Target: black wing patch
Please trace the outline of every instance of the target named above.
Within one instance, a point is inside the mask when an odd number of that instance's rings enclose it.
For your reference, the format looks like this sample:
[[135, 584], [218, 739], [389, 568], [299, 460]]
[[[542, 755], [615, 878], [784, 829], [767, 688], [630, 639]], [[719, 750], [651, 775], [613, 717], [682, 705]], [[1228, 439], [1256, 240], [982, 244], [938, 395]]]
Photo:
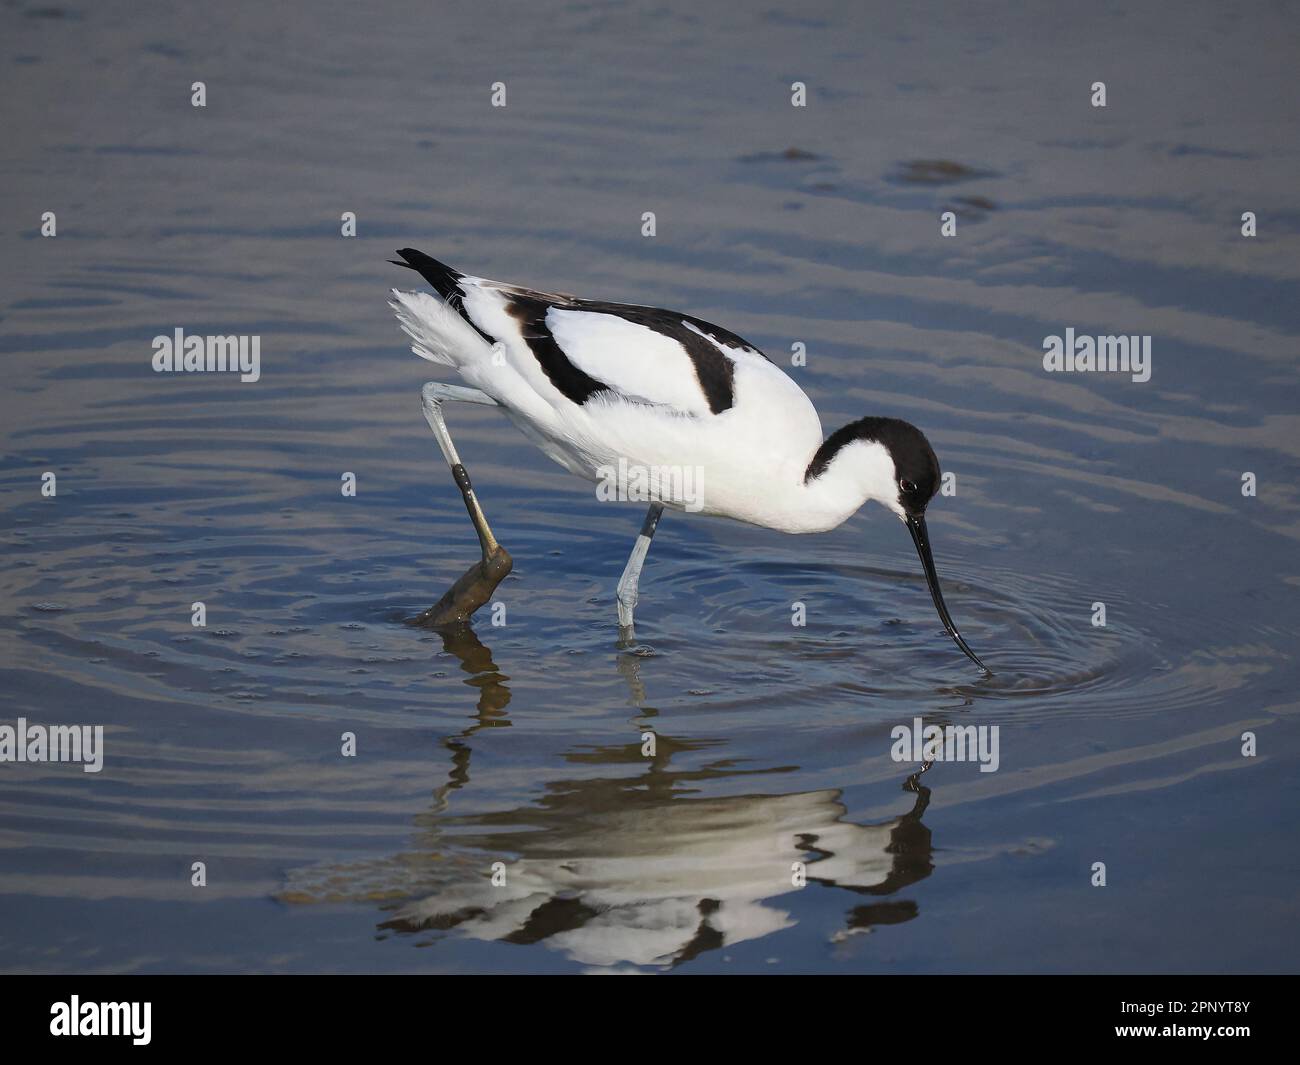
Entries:
[[[596, 394], [616, 391], [573, 364], [556, 340], [545, 319], [551, 308], [613, 315], [677, 341], [691, 360], [700, 386], [712, 414], [720, 413], [734, 406], [734, 363], [717, 345], [734, 348], [766, 358], [760, 350], [730, 331], [689, 315], [658, 308], [573, 298], [500, 285], [508, 313], [519, 322], [522, 336], [550, 382], [569, 400], [581, 406]], [[497, 340], [483, 331], [466, 313], [463, 304], [464, 292], [459, 283], [463, 274], [417, 250], [408, 248], [397, 252], [407, 261], [393, 263], [416, 270], [452, 308], [490, 344]]]
[[574, 309], [613, 315], [654, 331], [679, 343], [691, 360], [699, 383], [712, 413], [717, 414], [734, 406], [734, 363], [710, 339], [726, 346], [761, 354], [755, 347], [729, 331], [682, 313], [656, 308], [588, 300], [575, 300]]
[[522, 336], [549, 380], [565, 397], [581, 406], [598, 393], [612, 391], [609, 386], [593, 378], [569, 359], [552, 334], [545, 318], [552, 306], [564, 306], [517, 290], [507, 293], [507, 312], [519, 322]]

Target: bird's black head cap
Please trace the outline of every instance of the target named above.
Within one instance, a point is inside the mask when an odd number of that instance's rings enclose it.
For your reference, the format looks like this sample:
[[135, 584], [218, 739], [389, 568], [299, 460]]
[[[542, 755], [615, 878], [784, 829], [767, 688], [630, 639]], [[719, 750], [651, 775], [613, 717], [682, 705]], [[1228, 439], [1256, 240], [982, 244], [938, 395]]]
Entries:
[[914, 425], [899, 419], [880, 417], [864, 417], [837, 430], [822, 443], [806, 471], [805, 481], [810, 482], [822, 474], [841, 450], [854, 441], [879, 442], [893, 459], [900, 504], [908, 515], [921, 515], [940, 487], [941, 472], [938, 459], [924, 434]]

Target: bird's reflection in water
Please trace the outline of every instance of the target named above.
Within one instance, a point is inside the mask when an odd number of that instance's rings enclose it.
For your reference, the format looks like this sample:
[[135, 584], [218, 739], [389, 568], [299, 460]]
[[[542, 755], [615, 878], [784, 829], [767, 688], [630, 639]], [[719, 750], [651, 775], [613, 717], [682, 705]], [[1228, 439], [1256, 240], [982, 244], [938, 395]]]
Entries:
[[506, 682], [509, 678], [500, 671], [493, 659], [491, 650], [482, 642], [470, 626], [464, 625], [440, 633], [445, 651], [456, 657], [463, 671], [470, 677], [464, 682], [479, 691], [474, 722], [460, 733], [445, 740], [444, 744], [451, 756], [451, 769], [446, 783], [434, 790], [431, 814], [437, 814], [446, 809], [449, 794], [469, 782], [469, 763], [472, 751], [467, 742], [473, 735], [483, 729], [510, 726], [506, 708], [512, 696]]
[[[703, 784], [762, 774], [722, 762], [677, 770], [672, 758], [716, 743], [657, 735], [654, 756], [643, 756], [639, 728], [629, 744], [587, 749], [566, 756], [584, 769], [577, 779], [549, 782], [537, 803], [520, 808], [459, 817], [447, 812], [451, 793], [470, 784], [471, 736], [503, 723], [510, 692], [488, 649], [467, 629], [443, 639], [481, 690], [474, 724], [446, 743], [453, 763], [446, 783], [435, 790], [433, 809], [417, 818], [418, 831], [411, 851], [382, 861], [301, 870], [291, 876], [283, 897], [289, 901], [392, 900], [381, 930], [425, 935], [435, 929], [477, 939], [543, 945], [585, 965], [677, 966], [706, 952], [767, 936], [797, 923], [778, 900], [797, 890], [797, 862], [806, 868], [807, 891], [822, 885], [883, 899], [851, 907], [837, 939], [881, 925], [896, 924], [917, 916], [915, 902], [884, 899], [928, 876], [933, 868], [930, 833], [921, 820], [931, 793], [913, 776], [906, 785], [915, 797], [910, 811], [888, 822], [862, 825], [847, 822], [838, 790], [696, 798]], [[638, 706], [643, 698], [638, 663], [624, 656], [620, 666]], [[504, 883], [493, 883], [492, 864], [504, 866]], [[609, 775], [591, 775], [594, 766], [610, 766]]]

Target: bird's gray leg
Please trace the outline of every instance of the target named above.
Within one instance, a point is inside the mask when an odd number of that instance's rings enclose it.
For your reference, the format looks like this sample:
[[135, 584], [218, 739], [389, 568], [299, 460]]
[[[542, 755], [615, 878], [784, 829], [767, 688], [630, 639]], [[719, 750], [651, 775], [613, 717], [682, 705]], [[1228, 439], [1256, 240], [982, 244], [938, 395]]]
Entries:
[[664, 508], [662, 503], [654, 502], [649, 507], [642, 528], [617, 587], [617, 605], [620, 629], [620, 639], [624, 642], [630, 642], [635, 638], [633, 616], [639, 594], [638, 589], [640, 573]]
[[488, 601], [498, 584], [512, 569], [512, 559], [495, 539], [452, 440], [443, 415], [442, 403], [450, 400], [496, 406], [496, 401], [482, 391], [468, 387], [438, 382], [424, 384], [422, 395], [424, 413], [460, 490], [480, 542], [482, 557], [436, 604], [411, 621], [416, 624], [438, 628], [465, 623], [472, 613]]
[[466, 471], [460, 460], [443, 416], [442, 403], [448, 400], [496, 406], [496, 401], [480, 390], [441, 382], [430, 382], [423, 385], [422, 396], [424, 414], [452, 471], [453, 477], [461, 491], [468, 511], [473, 522], [485, 557], [499, 546], [492, 533], [474, 493]]

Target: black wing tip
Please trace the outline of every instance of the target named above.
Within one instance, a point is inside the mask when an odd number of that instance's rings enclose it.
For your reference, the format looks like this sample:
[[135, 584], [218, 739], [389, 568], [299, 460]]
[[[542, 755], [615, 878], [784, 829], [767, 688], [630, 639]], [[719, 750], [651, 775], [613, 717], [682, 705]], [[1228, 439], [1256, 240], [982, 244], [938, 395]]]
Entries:
[[396, 249], [396, 254], [402, 258], [387, 260], [392, 264], [416, 270], [420, 270], [422, 263], [427, 263], [432, 266], [439, 267], [444, 271], [448, 271], [449, 269], [418, 250], [413, 248]]
[[484, 331], [467, 313], [464, 306], [465, 293], [458, 284], [465, 275], [415, 248], [405, 248], [397, 251], [406, 261], [388, 260], [396, 265], [405, 266], [418, 272], [448, 305], [460, 315], [489, 345], [495, 343], [494, 338]]
[[424, 253], [414, 248], [397, 249], [397, 253], [405, 261], [387, 260], [395, 265], [403, 266], [415, 270], [446, 300], [461, 294], [457, 284], [464, 275], [460, 272]]
[[406, 261], [388, 260], [396, 264], [410, 267], [414, 269], [429, 269], [441, 274], [446, 274], [458, 277], [463, 276], [460, 272], [415, 248], [397, 249], [396, 254]]

